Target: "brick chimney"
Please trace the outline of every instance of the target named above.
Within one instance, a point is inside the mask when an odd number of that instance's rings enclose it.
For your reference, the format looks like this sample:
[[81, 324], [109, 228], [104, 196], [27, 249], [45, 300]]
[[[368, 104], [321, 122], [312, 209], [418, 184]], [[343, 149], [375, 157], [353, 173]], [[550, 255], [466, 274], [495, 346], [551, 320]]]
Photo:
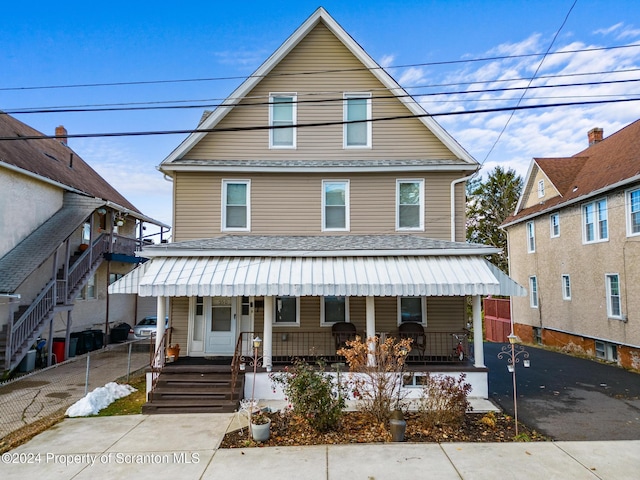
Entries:
[[55, 128], [55, 136], [60, 138], [58, 138], [58, 140], [65, 145], [67, 145], [67, 136], [68, 132], [64, 126], [61, 125]]
[[588, 133], [588, 138], [589, 146], [591, 146], [602, 141], [603, 139], [603, 129], [601, 128], [592, 128]]

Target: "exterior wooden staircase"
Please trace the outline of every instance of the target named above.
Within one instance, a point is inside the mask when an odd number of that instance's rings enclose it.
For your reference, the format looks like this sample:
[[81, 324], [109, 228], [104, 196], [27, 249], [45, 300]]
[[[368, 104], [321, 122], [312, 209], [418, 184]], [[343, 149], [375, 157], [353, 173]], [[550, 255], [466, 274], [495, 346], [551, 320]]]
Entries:
[[232, 375], [230, 365], [200, 364], [190, 364], [187, 359], [180, 359], [173, 363], [166, 364], [161, 372], [154, 390], [149, 394], [149, 401], [142, 408], [142, 414], [183, 413], [228, 413], [237, 411], [244, 388], [244, 375], [239, 376], [235, 389], [232, 389]]

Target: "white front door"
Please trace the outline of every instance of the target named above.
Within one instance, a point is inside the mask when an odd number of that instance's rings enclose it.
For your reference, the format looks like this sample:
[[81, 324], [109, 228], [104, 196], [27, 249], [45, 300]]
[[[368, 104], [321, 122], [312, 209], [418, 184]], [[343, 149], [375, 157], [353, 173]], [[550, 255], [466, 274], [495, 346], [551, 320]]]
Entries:
[[233, 355], [235, 349], [237, 317], [236, 314], [236, 299], [231, 297], [212, 297], [204, 304], [205, 310], [206, 326], [205, 353], [216, 355]]
[[204, 354], [205, 334], [205, 298], [201, 297], [192, 297], [190, 305], [191, 319], [189, 325], [190, 329], [189, 336], [189, 355], [199, 356]]

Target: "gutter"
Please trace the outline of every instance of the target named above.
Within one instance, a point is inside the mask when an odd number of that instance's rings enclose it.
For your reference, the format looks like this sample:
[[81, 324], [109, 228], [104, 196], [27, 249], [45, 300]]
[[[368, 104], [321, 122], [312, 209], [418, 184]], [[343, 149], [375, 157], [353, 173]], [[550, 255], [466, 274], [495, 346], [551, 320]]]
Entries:
[[471, 175], [454, 180], [451, 182], [450, 191], [450, 214], [451, 236], [451, 241], [454, 242], [456, 241], [456, 230], [455, 221], [456, 217], [455, 212], [455, 186], [459, 183], [461, 183], [471, 179], [479, 172], [477, 170]]

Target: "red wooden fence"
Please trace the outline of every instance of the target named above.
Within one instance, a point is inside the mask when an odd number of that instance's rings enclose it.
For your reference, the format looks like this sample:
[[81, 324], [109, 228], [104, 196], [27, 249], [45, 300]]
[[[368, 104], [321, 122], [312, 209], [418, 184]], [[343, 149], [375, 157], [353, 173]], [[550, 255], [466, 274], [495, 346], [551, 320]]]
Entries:
[[486, 340], [494, 342], [509, 342], [507, 337], [511, 332], [511, 320], [510, 299], [484, 298], [484, 313]]

